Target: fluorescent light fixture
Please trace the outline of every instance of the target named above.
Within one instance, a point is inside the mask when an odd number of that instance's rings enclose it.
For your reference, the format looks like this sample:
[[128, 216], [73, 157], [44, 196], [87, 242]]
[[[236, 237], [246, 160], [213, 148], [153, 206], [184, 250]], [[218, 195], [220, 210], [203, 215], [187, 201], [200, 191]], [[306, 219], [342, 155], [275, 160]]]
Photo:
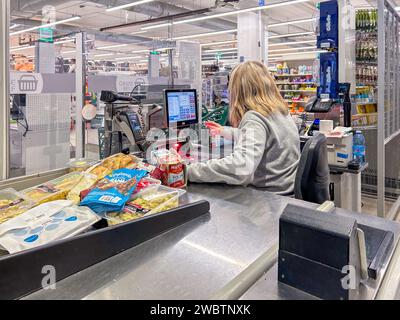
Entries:
[[139, 1], [138, 1], [130, 3], [123, 5], [118, 6], [106, 9], [107, 12], [111, 12], [114, 11], [128, 8], [139, 5], [152, 2], [156, 0], [141, 0]]
[[[265, 6], [255, 7], [233, 11], [211, 15], [204, 16], [177, 21], [172, 22], [173, 25], [183, 24], [188, 23], [195, 22], [224, 17], [236, 15], [243, 13], [249, 12], [262, 11], [268, 9], [301, 3], [307, 2], [310, 0], [293, 0], [291, 1], [287, 1], [279, 3], [272, 4], [266, 5]], [[156, 25], [152, 26], [153, 29], [156, 28], [166, 27], [166, 24], [158, 24], [160, 25]], [[144, 28], [141, 29], [145, 30]]]
[[75, 39], [67, 39], [69, 40], [65, 40], [55, 41], [54, 44], [58, 45], [62, 44], [75, 42]]
[[10, 52], [12, 52], [23, 51], [23, 50], [35, 48], [35, 47], [33, 44], [32, 46], [28, 45], [27, 46], [23, 46], [10, 48]]
[[271, 36], [267, 37], [270, 39], [274, 39], [290, 37], [305, 36], [311, 35], [315, 35], [315, 33], [313, 32], [303, 32], [301, 33], [295, 33], [280, 35]]
[[81, 17], [80, 16], [77, 16], [70, 18], [42, 25], [26, 29], [11, 33], [9, 34], [12, 36], [17, 35], [28, 32], [44, 28], [46, 28], [69, 22], [74, 21], [81, 19]]
[[94, 57], [101, 57], [114, 56], [114, 53], [108, 53], [106, 54], [102, 54], [94, 55]]
[[326, 53], [327, 51], [322, 50], [319, 50], [315, 51], [305, 51], [292, 53], [284, 54], [274, 54], [268, 56], [270, 57], [283, 57], [295, 55], [307, 54], [311, 54]]
[[114, 48], [119, 48], [128, 46], [128, 44], [121, 44], [117, 45], [112, 45], [100, 47], [95, 48], [98, 50], [102, 50]]
[[285, 42], [279, 43], [269, 44], [269, 47], [286, 46], [285, 45], [287, 46], [290, 45], [303, 44], [312, 43], [316, 44], [317, 40], [307, 40], [305, 41]]
[[138, 31], [131, 33], [131, 35], [143, 34], [147, 32], [148, 31]]
[[12, 30], [18, 27], [19, 26], [21, 25], [19, 24], [14, 24], [8, 28], [10, 29], [8, 30]]
[[208, 50], [204, 50], [203, 53], [210, 53], [227, 52], [234, 52], [238, 51], [238, 48], [226, 48], [222, 49], [218, 49]]
[[129, 52], [133, 54], [144, 53], [149, 53], [149, 51], [147, 48], [146, 50], [141, 50], [131, 51]]
[[223, 45], [228, 44], [234, 44], [238, 42], [238, 40], [230, 40], [228, 41], [214, 42], [201, 44], [202, 47], [213, 46]]
[[116, 61], [124, 61], [137, 59], [141, 59], [143, 57], [139, 56], [130, 56], [132, 57], [127, 57], [115, 58]]
[[317, 47], [315, 46], [309, 46], [307, 47], [301, 47], [295, 48], [283, 49], [269, 50], [269, 53], [280, 52], [294, 51], [299, 50], [304, 50], [317, 49]]
[[167, 23], [160, 24], [148, 26], [147, 27], [143, 27], [140, 29], [144, 31], [160, 28], [171, 26], [172, 26], [172, 23], [169, 22]]
[[61, 54], [69, 54], [76, 53], [76, 52], [74, 49], [73, 51], [69, 51], [61, 52]]
[[184, 36], [178, 37], [173, 38], [172, 40], [176, 40], [191, 39], [195, 38], [211, 36], [225, 34], [232, 33], [236, 33], [237, 31], [237, 29], [230, 29], [232, 30], [227, 30], [214, 32], [198, 34]]
[[303, 23], [312, 22], [316, 20], [316, 18], [307, 18], [309, 19], [296, 20], [284, 22], [279, 23], [269, 24], [268, 27], [276, 27], [288, 25], [292, 25], [299, 24]]
[[292, 5], [300, 3], [308, 2], [310, 0], [295, 0], [291, 1], [287, 1], [279, 3], [271, 4], [263, 6], [255, 7], [228, 12], [224, 13], [222, 13], [206, 16], [194, 18], [184, 20], [173, 22], [173, 24], [179, 24], [188, 23], [207, 20], [212, 19], [236, 15], [243, 13], [259, 11], [263, 11], [264, 10], [283, 6]]

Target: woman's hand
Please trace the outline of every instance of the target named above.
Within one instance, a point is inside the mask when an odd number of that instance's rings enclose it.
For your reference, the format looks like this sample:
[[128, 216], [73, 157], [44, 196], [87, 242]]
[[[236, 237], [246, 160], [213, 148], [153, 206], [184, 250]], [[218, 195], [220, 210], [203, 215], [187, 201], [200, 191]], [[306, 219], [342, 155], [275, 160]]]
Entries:
[[208, 121], [204, 123], [205, 125], [210, 131], [211, 136], [216, 137], [214, 136], [219, 136], [221, 135], [224, 127], [219, 124], [211, 121]]

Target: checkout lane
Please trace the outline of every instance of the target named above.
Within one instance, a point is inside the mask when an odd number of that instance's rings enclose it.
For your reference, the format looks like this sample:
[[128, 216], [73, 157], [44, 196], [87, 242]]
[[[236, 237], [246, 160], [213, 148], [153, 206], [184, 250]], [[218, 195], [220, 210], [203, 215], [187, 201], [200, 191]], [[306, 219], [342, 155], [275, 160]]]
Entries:
[[[55, 291], [40, 291], [25, 298], [27, 299], [173, 299], [209, 299], [241, 273], [260, 256], [278, 242], [278, 224], [280, 216], [288, 203], [296, 204], [306, 208], [316, 208], [316, 205], [249, 188], [214, 185], [189, 185], [188, 190], [188, 200], [192, 201], [204, 199], [211, 203], [210, 215], [203, 216], [171, 231], [72, 276], [58, 283]], [[243, 295], [241, 299], [306, 299], [314, 297], [277, 282], [277, 268], [275, 264], [262, 278]], [[393, 231], [395, 235], [395, 244], [397, 245], [400, 233], [400, 228], [398, 224], [381, 219], [348, 212], [337, 208], [337, 214], [356, 217], [360, 222]], [[360, 298], [373, 299], [378, 293], [382, 278], [377, 281], [370, 280], [361, 292]], [[382, 272], [384, 274], [388, 266], [387, 262]]]

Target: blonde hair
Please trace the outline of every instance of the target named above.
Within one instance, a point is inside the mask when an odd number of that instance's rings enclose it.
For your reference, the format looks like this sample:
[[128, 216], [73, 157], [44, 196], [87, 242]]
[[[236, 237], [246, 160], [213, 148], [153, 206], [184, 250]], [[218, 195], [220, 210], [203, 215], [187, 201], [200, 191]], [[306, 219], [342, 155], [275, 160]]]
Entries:
[[278, 112], [284, 115], [288, 115], [288, 106], [282, 97], [275, 83], [266, 66], [260, 62], [254, 61], [250, 61], [238, 65], [232, 72], [229, 85], [230, 95], [230, 122], [233, 127], [238, 127], [246, 112], [253, 110], [267, 117], [272, 114]]

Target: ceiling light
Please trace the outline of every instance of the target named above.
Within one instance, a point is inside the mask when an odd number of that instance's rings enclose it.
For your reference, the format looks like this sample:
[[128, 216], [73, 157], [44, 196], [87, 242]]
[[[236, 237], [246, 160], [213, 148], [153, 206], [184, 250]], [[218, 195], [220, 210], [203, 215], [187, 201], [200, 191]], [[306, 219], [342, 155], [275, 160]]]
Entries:
[[73, 21], [81, 19], [81, 17], [80, 16], [77, 16], [70, 18], [42, 25], [26, 29], [11, 33], [9, 34], [12, 36], [28, 32], [33, 31], [39, 29], [46, 28], [57, 25]]
[[316, 44], [317, 41], [315, 40], [307, 40], [305, 41], [285, 42], [279, 43], [269, 44], [269, 47], [273, 47], [280, 46], [290, 45], [303, 44], [312, 43]]
[[114, 56], [114, 53], [109, 53], [107, 54], [102, 54], [94, 55], [94, 57], [101, 57]]
[[156, 0], [141, 0], [139, 1], [138, 1], [130, 3], [123, 5], [118, 6], [106, 9], [107, 12], [111, 12], [114, 11], [128, 8], [139, 5], [152, 2]]
[[269, 50], [270, 53], [277, 52], [295, 51], [298, 50], [316, 49], [318, 48], [313, 46], [309, 46], [307, 47], [291, 48], [287, 49], [283, 49]]
[[35, 47], [33, 44], [32, 46], [28, 45], [27, 46], [23, 46], [10, 48], [10, 52], [15, 52], [24, 50], [29, 49], [35, 48]]
[[211, 53], [226, 52], [230, 52], [230, 51], [234, 52], [238, 51], [238, 48], [223, 48], [225, 49], [220, 49], [206, 50], [202, 52], [207, 53]]
[[248, 12], [261, 11], [272, 8], [290, 5], [293, 5], [299, 3], [307, 2], [310, 0], [294, 0], [292, 1], [287, 1], [279, 3], [271, 4], [263, 6], [249, 8], [247, 9], [238, 10], [229, 12], [216, 14], [212, 15], [189, 19], [173, 22], [173, 24], [179, 24], [188, 23], [207, 20], [210, 19], [219, 18]]
[[131, 51], [129, 52], [133, 54], [142, 53], [149, 53], [149, 51], [147, 48], [146, 50], [141, 50]]
[[75, 39], [67, 39], [69, 40], [65, 40], [55, 41], [54, 44], [58, 45], [68, 43], [75, 42]]
[[[297, 4], [300, 3], [307, 2], [310, 0], [293, 0], [291, 1], [287, 1], [279, 3], [271, 4], [263, 6], [233, 11], [211, 15], [204, 16], [177, 21], [172, 22], [173, 25], [202, 21], [212, 19], [230, 16], [248, 12], [262, 11], [267, 9], [284, 6]], [[152, 29], [157, 28], [165, 27], [167, 25], [165, 24], [158, 24], [160, 25], [156, 25], [152, 26]], [[145, 30], [144, 28], [141, 29]]]
[[300, 33], [296, 33], [280, 35], [271, 36], [267, 37], [270, 39], [274, 39], [290, 37], [304, 36], [311, 35], [315, 35], [315, 32], [304, 32]]
[[172, 23], [171, 22], [167, 22], [169, 23], [165, 23], [156, 25], [146, 26], [148, 27], [143, 27], [140, 29], [144, 31], [148, 30], [160, 28], [170, 26], [172, 26]]
[[239, 42], [236, 40], [230, 40], [228, 41], [214, 42], [201, 44], [202, 47], [211, 46], [215, 46], [227, 44], [233, 44]]
[[178, 37], [173, 38], [172, 40], [176, 40], [191, 39], [200, 37], [204, 37], [218, 35], [232, 33], [236, 33], [237, 31], [237, 29], [233, 29], [231, 30], [227, 30], [214, 32], [198, 34], [184, 36]]
[[148, 31], [139, 31], [131, 33], [131, 35], [143, 34], [147, 32]]
[[319, 50], [315, 51], [305, 51], [292, 53], [284, 54], [277, 54], [269, 55], [269, 57], [283, 57], [295, 55], [307, 54], [311, 54], [326, 53], [327, 51], [322, 50]]
[[297, 20], [284, 22], [278, 23], [276, 23], [268, 25], [270, 27], [275, 27], [289, 25], [299, 24], [308, 22], [312, 22], [316, 20], [316, 18], [310, 18], [308, 19]]
[[21, 25], [19, 24], [14, 24], [8, 28], [10, 29], [8, 30], [11, 30], [16, 28]]
[[100, 47], [95, 48], [98, 50], [103, 50], [107, 49], [116, 48], [125, 47], [129, 45], [127, 44], [121, 44], [117, 45], [112, 45]]
[[75, 49], [74, 51], [69, 51], [61, 52], [61, 54], [69, 54], [76, 53]]
[[131, 57], [127, 57], [115, 58], [116, 61], [122, 61], [131, 60], [143, 58], [140, 56], [133, 56]]

